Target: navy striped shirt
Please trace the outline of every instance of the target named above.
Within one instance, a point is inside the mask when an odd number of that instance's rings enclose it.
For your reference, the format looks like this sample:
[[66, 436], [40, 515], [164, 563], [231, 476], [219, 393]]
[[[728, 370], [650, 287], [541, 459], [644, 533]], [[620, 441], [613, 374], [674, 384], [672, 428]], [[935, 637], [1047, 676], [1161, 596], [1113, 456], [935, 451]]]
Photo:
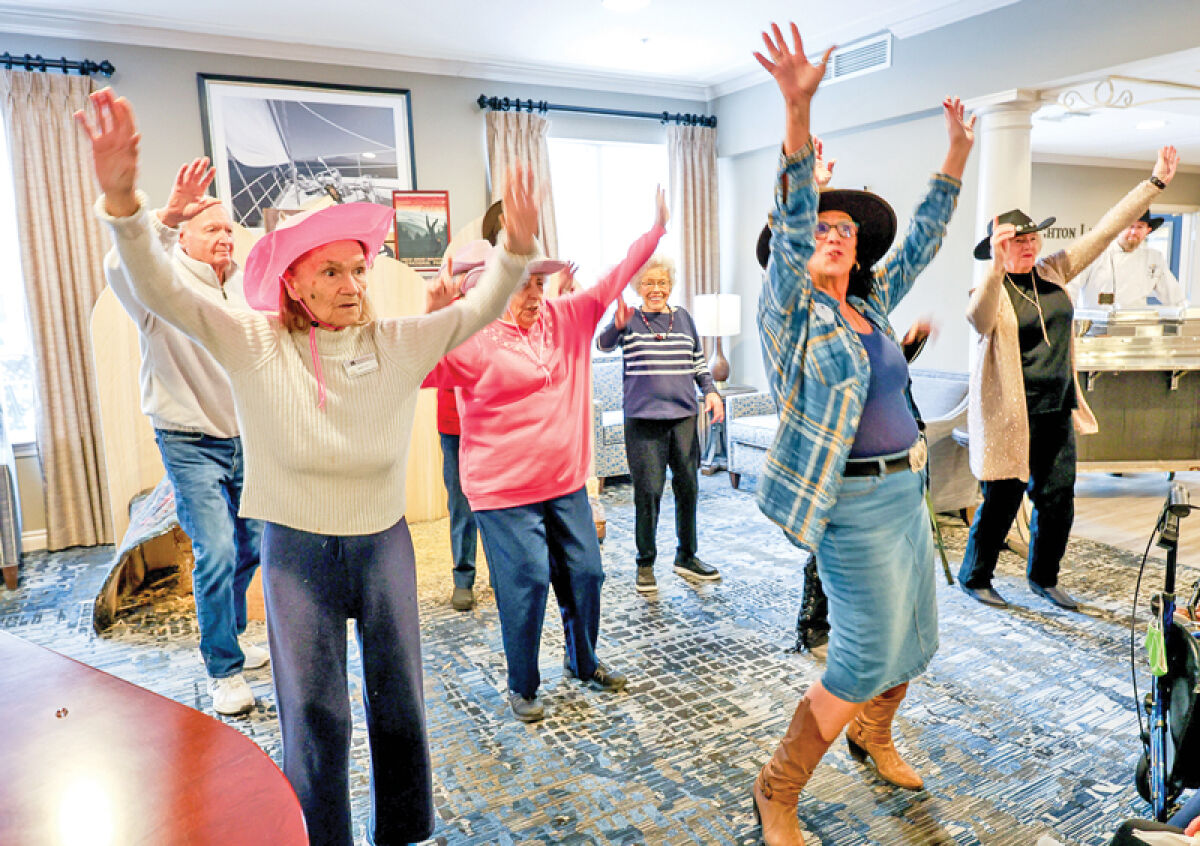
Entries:
[[622, 346], [624, 365], [624, 417], [629, 418], [654, 419], [678, 419], [699, 414], [696, 387], [704, 394], [716, 392], [715, 384], [705, 362], [700, 341], [690, 314], [683, 308], [673, 307], [674, 321], [671, 327], [671, 314], [666, 312], [645, 312], [636, 308], [625, 329], [618, 329], [613, 320], [596, 339], [597, 348], [605, 353]]

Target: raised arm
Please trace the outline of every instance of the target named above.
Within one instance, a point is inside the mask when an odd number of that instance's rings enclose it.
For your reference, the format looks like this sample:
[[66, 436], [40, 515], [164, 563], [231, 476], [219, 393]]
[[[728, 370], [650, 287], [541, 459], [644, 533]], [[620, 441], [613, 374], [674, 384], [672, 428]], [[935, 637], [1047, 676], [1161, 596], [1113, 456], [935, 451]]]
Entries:
[[1090, 265], [1119, 233], [1135, 221], [1174, 177], [1179, 159], [1176, 149], [1172, 146], [1165, 146], [1159, 150], [1157, 160], [1150, 178], [1138, 184], [1104, 215], [1094, 228], [1075, 241], [1058, 256], [1054, 257], [1064, 277], [1068, 282]]
[[654, 225], [632, 244], [625, 258], [592, 286], [578, 293], [561, 298], [555, 302], [561, 313], [570, 320], [579, 321], [590, 330], [594, 329], [611, 303], [616, 300], [635, 275], [653, 255], [663, 235], [669, 214], [664, 190], [659, 186], [656, 190], [656, 211]]
[[990, 240], [992, 256], [992, 264], [982, 284], [971, 292], [966, 315], [969, 323], [981, 335], [990, 335], [995, 328], [1000, 300], [1003, 295], [1004, 269], [1016, 232], [1014, 224], [1000, 224], [997, 217], [993, 222], [993, 232]]
[[538, 196], [531, 171], [522, 164], [508, 170], [505, 181], [504, 204], [506, 225], [504, 246], [494, 254], [480, 280], [464, 297], [439, 310], [417, 317], [380, 321], [379, 336], [385, 352], [396, 350], [398, 362], [414, 367], [419, 378], [423, 378], [441, 358], [489, 323], [500, 317], [510, 297], [523, 280], [526, 265], [534, 256], [534, 238], [538, 224]]
[[915, 210], [904, 240], [877, 268], [871, 296], [878, 299], [878, 307], [885, 313], [890, 313], [911, 289], [918, 276], [935, 257], [941, 246], [961, 188], [961, 177], [974, 142], [975, 115], [967, 118], [961, 101], [955, 97], [946, 97], [942, 104], [949, 145], [941, 170], [931, 178], [924, 197]]
[[260, 315], [226, 310], [195, 293], [175, 277], [170, 258], [152, 229], [143, 193], [136, 191], [139, 138], [132, 109], [124, 98], [116, 98], [109, 87], [90, 95], [96, 117], [92, 122], [82, 110], [74, 115], [91, 143], [95, 173], [103, 193], [96, 203], [96, 215], [107, 224], [115, 242], [115, 262], [106, 262], [106, 268], [119, 264], [132, 294], [145, 308], [185, 333], [211, 353], [228, 370], [244, 369], [258, 362], [275, 341], [267, 320]]
[[596, 348], [602, 352], [610, 352], [623, 343], [624, 330], [628, 325], [633, 309], [623, 299], [619, 298], [616, 301], [616, 308], [613, 320], [596, 338]]

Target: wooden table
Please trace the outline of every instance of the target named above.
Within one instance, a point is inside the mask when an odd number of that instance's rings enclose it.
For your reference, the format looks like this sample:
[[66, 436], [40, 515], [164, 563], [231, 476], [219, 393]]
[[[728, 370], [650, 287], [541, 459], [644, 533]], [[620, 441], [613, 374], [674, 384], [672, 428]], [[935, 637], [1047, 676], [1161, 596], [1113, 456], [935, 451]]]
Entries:
[[205, 714], [22, 639], [0, 632], [0, 844], [7, 846], [122, 846], [179, 844], [232, 846], [308, 844], [301, 810], [294, 791], [270, 758], [250, 738]]

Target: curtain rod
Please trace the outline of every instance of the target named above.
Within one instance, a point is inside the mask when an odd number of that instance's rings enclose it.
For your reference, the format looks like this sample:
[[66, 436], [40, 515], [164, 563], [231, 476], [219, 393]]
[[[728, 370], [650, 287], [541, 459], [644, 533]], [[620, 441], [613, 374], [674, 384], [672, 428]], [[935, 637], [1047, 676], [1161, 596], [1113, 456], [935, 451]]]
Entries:
[[88, 59], [72, 60], [62, 57], [55, 59], [26, 53], [22, 56], [15, 56], [6, 51], [0, 55], [0, 65], [7, 69], [17, 68], [32, 72], [33, 71], [45, 72], [53, 70], [61, 70], [64, 74], [75, 72], [84, 75], [99, 74], [110, 78], [115, 71], [114, 65], [106, 59], [98, 63]]
[[559, 111], [576, 113], [658, 120], [663, 123], [671, 122], [688, 126], [716, 127], [717, 121], [716, 116], [662, 112], [650, 112], [555, 104], [543, 101], [490, 97], [481, 94], [476, 103], [480, 108], [501, 111], [522, 111], [544, 113], [548, 111]]

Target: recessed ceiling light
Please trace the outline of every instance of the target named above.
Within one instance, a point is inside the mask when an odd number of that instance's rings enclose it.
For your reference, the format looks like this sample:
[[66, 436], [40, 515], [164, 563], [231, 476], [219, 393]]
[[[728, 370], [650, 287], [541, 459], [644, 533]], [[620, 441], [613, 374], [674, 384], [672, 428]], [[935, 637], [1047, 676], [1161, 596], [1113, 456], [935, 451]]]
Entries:
[[368, 159], [372, 159], [376, 158], [376, 153], [368, 151], [366, 151], [361, 154], [363, 158]]
[[608, 10], [616, 12], [630, 12], [637, 11], [644, 8], [649, 4], [650, 0], [601, 0], [602, 5]]
[[1150, 131], [1166, 127], [1168, 122], [1166, 120], [1156, 119], [1139, 121], [1135, 127], [1138, 131]]

